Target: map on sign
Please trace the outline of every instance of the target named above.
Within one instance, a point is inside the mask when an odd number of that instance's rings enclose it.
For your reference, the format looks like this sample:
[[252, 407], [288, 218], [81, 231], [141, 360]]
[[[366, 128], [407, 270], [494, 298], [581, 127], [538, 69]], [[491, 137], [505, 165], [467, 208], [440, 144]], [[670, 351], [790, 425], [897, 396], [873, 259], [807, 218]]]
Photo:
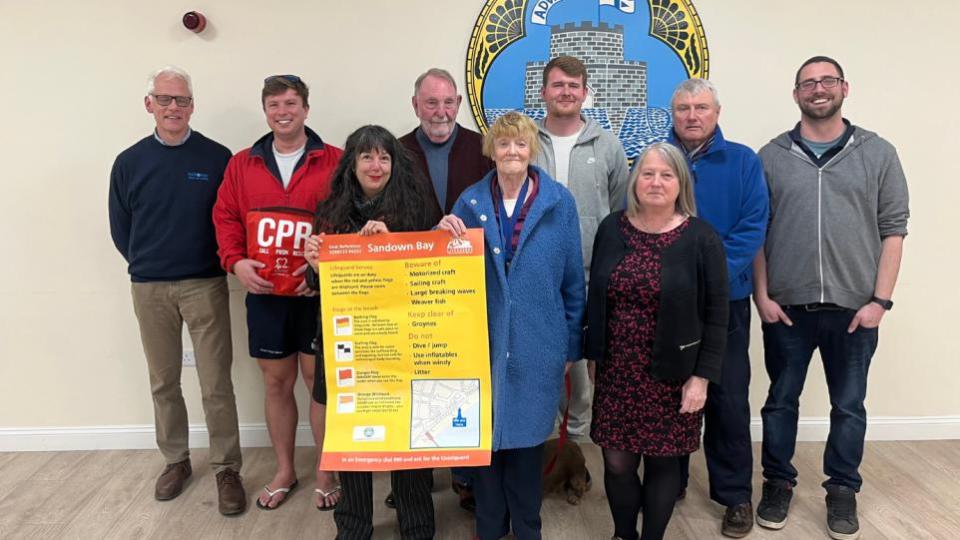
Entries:
[[410, 444], [411, 448], [447, 448], [480, 447], [480, 379], [433, 379], [431, 380], [412, 380], [411, 435]]

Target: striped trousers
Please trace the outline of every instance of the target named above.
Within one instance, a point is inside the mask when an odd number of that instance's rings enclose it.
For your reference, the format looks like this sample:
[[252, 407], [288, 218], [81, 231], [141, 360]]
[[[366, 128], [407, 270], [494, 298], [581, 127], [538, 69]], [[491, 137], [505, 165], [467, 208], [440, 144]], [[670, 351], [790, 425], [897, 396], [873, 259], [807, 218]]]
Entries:
[[[432, 485], [432, 469], [390, 471], [392, 489], [394, 496], [401, 537], [404, 540], [423, 540], [432, 539], [435, 534], [434, 510], [431, 493]], [[372, 521], [373, 511], [372, 472], [339, 472], [343, 494], [334, 511], [334, 518], [337, 528], [336, 540], [369, 540], [372, 536], [373, 530]]]

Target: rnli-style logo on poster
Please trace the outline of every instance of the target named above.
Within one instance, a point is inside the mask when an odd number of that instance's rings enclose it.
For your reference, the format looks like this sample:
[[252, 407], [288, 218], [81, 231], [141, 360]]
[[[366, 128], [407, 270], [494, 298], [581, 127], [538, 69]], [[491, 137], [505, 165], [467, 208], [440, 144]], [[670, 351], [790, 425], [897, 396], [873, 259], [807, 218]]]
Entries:
[[670, 99], [676, 84], [687, 78], [709, 78], [709, 56], [704, 29], [691, 0], [650, 0], [643, 2], [632, 0], [488, 0], [483, 7], [472, 32], [467, 55], [466, 75], [468, 99], [477, 124], [484, 132], [501, 114], [518, 109], [536, 120], [546, 116], [541, 94], [543, 68], [551, 58], [563, 55], [574, 56], [583, 61], [588, 71], [588, 94], [581, 113], [617, 135], [631, 160], [647, 145], [667, 137], [671, 128]]

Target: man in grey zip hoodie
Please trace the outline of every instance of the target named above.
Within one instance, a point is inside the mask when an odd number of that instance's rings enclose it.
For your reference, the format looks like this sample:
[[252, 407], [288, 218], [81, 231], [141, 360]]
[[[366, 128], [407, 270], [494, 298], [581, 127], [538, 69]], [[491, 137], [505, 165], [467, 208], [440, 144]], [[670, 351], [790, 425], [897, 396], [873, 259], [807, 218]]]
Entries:
[[814, 348], [820, 350], [832, 407], [829, 433], [823, 461], [824, 465], [828, 531], [832, 538], [847, 540], [860, 536], [855, 497], [863, 482], [858, 470], [863, 454], [866, 425], [865, 397], [869, 364], [878, 342], [878, 327], [886, 311], [890, 310], [909, 216], [906, 180], [894, 147], [879, 136], [852, 124], [841, 116], [841, 106], [850, 89], [839, 64], [831, 58], [819, 56], [807, 60], [797, 72], [793, 94], [802, 114], [796, 128], [775, 138], [759, 151], [771, 195], [770, 222], [764, 248], [755, 261], [755, 302], [763, 324], [765, 363], [771, 384], [763, 412], [763, 495], [757, 510], [757, 523], [775, 530], [784, 527], [798, 471], [791, 464], [796, 442], [799, 398]]
[[[560, 56], [551, 60], [544, 68], [541, 94], [547, 110], [547, 116], [538, 122], [540, 150], [535, 159], [535, 164], [545, 170], [573, 194], [579, 215], [584, 269], [588, 277], [594, 239], [600, 221], [612, 211], [625, 208], [627, 183], [629, 170], [625, 153], [619, 140], [593, 120], [581, 115], [582, 106], [587, 96], [587, 69], [579, 59], [568, 56]], [[568, 407], [569, 417], [567, 433], [573, 440], [587, 441], [590, 424], [591, 394], [586, 362], [577, 362], [570, 369], [571, 393], [568, 401], [565, 388], [561, 393], [560, 414]]]

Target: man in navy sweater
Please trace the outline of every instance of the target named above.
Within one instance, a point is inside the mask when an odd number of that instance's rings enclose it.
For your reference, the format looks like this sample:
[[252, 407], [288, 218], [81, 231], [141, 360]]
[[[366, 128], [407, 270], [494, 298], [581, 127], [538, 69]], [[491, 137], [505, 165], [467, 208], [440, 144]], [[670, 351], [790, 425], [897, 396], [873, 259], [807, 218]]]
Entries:
[[241, 467], [237, 412], [231, 376], [232, 356], [228, 292], [224, 270], [220, 268], [211, 212], [231, 151], [190, 128], [189, 121], [194, 108], [190, 76], [182, 70], [168, 65], [149, 76], [145, 107], [155, 118], [155, 131], [118, 155], [111, 173], [109, 200], [110, 231], [115, 245], [127, 262], [132, 284], [132, 296], [148, 368], [154, 407], [157, 444], [167, 464], [155, 485], [156, 500], [171, 500], [179, 495], [192, 472], [188, 446], [188, 417], [180, 386], [182, 359], [182, 326], [186, 322], [194, 348], [210, 446], [209, 461], [216, 474], [219, 510], [223, 515], [241, 514], [246, 508], [246, 497], [239, 472]]
[[[761, 162], [751, 148], [725, 139], [718, 125], [720, 106], [715, 86], [705, 79], [689, 79], [678, 86], [672, 97], [673, 129], [669, 141], [685, 152], [694, 180], [694, 192], [699, 216], [711, 224], [723, 240], [727, 261], [730, 297], [727, 347], [722, 369], [721, 384], [710, 383], [705, 408], [704, 450], [708, 469], [711, 499], [726, 507], [721, 533], [730, 537], [743, 537], [751, 531], [753, 524], [752, 489], [752, 452], [749, 401], [750, 362], [748, 354], [750, 321], [750, 296], [753, 286], [752, 260], [763, 244], [769, 212], [769, 200]], [[689, 461], [687, 457], [682, 463], [685, 487]]]

